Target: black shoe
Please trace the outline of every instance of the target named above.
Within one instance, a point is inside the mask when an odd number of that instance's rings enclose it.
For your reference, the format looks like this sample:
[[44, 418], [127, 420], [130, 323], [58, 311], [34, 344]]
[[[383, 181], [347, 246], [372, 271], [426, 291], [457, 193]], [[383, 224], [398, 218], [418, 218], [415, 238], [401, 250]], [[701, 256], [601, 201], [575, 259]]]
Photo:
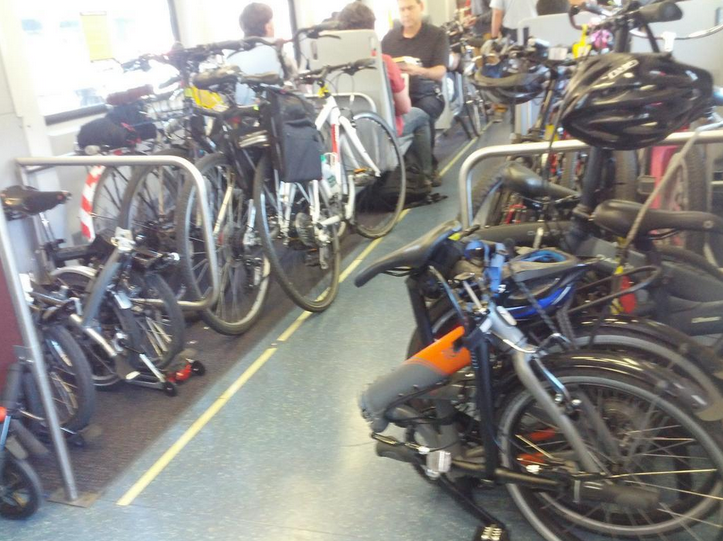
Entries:
[[433, 187], [440, 187], [442, 184], [442, 179], [439, 175], [437, 171], [434, 171], [430, 179], [431, 185]]

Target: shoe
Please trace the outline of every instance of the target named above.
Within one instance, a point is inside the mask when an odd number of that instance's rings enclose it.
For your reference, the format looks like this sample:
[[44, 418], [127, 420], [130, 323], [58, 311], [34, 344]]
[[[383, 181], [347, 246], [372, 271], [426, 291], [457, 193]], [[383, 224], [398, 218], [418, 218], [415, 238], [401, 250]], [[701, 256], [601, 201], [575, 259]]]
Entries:
[[440, 187], [442, 184], [442, 179], [439, 175], [437, 171], [434, 171], [430, 179], [432, 188], [433, 187]]

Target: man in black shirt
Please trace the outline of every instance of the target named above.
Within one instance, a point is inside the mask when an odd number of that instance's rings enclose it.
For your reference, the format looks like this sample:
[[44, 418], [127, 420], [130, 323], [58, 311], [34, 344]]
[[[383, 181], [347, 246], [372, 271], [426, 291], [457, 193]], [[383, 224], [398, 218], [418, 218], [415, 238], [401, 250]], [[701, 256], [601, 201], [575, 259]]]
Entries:
[[410, 95], [413, 107], [418, 107], [429, 114], [432, 128], [444, 109], [444, 99], [442, 95], [442, 81], [446, 75], [449, 58], [449, 45], [446, 33], [441, 29], [422, 21], [424, 6], [422, 0], [398, 0], [402, 28], [390, 30], [382, 41], [382, 51], [396, 59], [405, 56], [419, 59], [421, 65], [410, 63], [399, 63], [402, 72], [410, 75]]

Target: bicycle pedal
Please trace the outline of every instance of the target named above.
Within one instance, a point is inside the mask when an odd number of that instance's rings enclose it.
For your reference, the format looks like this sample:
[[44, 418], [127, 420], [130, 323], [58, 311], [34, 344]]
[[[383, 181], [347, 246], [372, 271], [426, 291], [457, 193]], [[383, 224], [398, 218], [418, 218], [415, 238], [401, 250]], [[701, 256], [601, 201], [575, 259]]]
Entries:
[[475, 534], [473, 541], [509, 541], [510, 539], [509, 534], [502, 528], [494, 524], [486, 526], [480, 526]]

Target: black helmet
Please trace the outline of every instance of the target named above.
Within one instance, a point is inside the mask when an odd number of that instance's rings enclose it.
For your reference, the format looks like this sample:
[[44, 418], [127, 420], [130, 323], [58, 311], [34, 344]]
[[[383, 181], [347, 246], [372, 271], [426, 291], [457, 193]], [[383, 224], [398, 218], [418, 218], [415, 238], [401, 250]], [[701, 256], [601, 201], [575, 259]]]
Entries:
[[495, 53], [485, 55], [483, 50], [485, 61], [482, 70], [477, 72], [473, 81], [475, 86], [481, 90], [487, 100], [492, 102], [512, 105], [525, 103], [542, 93], [548, 78], [549, 70], [537, 60], [526, 56], [522, 56], [523, 50], [518, 46], [514, 46], [502, 54], [502, 60], [497, 57], [498, 63], [490, 63], [490, 57], [496, 57]]
[[567, 132], [591, 146], [619, 150], [632, 150], [646, 147], [659, 142], [678, 129], [702, 116], [710, 105], [712, 77], [706, 70], [677, 62], [668, 54], [654, 53], [640, 54], [612, 53], [590, 57], [581, 63], [569, 84], [561, 110], [562, 125]]

